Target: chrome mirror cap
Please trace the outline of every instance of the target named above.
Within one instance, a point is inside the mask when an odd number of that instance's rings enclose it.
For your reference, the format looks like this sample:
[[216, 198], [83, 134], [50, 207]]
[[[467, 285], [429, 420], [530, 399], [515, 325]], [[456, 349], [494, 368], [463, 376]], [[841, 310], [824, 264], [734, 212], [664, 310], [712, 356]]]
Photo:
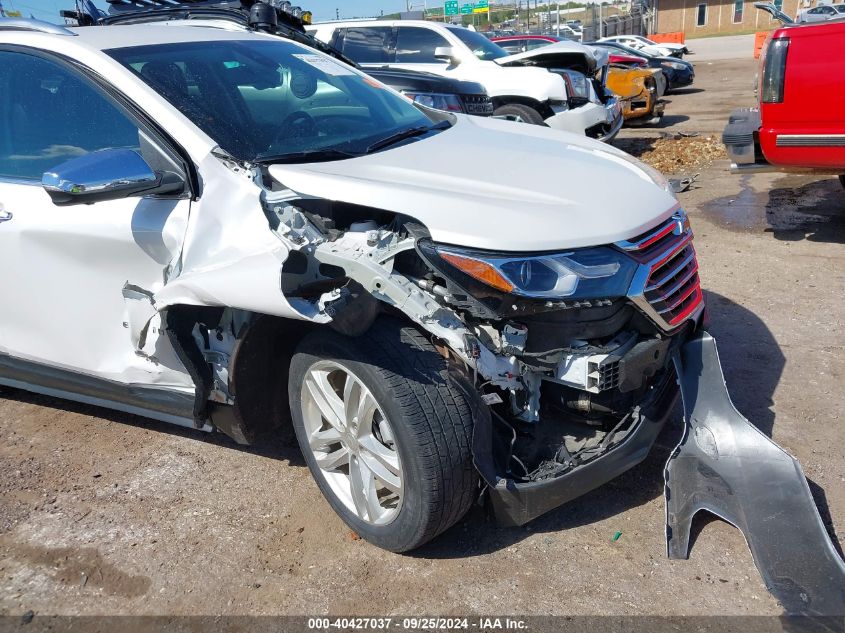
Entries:
[[71, 159], [44, 173], [42, 177], [42, 185], [56, 205], [67, 205], [117, 199], [147, 193], [168, 193], [184, 186], [180, 179], [178, 183], [171, 183], [161, 191], [162, 175], [155, 173], [136, 150], [121, 148], [94, 151]]

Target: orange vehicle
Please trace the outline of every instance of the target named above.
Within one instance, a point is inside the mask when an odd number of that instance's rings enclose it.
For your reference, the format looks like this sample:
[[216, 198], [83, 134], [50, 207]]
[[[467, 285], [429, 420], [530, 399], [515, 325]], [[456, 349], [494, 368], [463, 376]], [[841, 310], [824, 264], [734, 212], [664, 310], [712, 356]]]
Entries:
[[656, 123], [663, 114], [664, 104], [659, 98], [655, 76], [659, 69], [622, 67], [611, 63], [607, 79], [607, 87], [618, 96], [623, 108], [623, 116], [626, 124], [633, 124]]

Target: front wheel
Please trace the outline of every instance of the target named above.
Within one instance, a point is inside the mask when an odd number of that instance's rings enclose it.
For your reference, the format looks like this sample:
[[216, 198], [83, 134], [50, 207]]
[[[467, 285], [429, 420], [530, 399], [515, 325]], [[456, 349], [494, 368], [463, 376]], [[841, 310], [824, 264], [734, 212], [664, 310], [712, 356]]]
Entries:
[[519, 104], [506, 104], [499, 107], [494, 110], [494, 116], [506, 116], [516, 121], [537, 125], [545, 125], [542, 115], [535, 109], [525, 105]]
[[470, 507], [478, 486], [471, 453], [472, 419], [469, 407], [458, 389], [450, 383], [446, 363], [423, 334], [411, 326], [390, 318], [380, 318], [368, 332], [357, 338], [346, 337], [326, 328], [315, 330], [302, 341], [292, 359], [288, 390], [295, 433], [307, 463], [325, 498], [341, 518], [361, 537], [384, 549], [399, 552], [417, 548], [457, 522]]

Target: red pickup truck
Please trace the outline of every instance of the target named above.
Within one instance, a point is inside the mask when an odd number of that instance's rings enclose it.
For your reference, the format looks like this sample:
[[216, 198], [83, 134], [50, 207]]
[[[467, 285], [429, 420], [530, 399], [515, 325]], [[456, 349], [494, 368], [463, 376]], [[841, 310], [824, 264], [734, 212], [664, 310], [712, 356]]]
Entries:
[[845, 59], [842, 55], [842, 45], [845, 40], [845, 19], [809, 24], [795, 24], [773, 6], [760, 3], [755, 6], [771, 13], [786, 24], [771, 33], [764, 46], [760, 64], [758, 96], [759, 107], [732, 111], [722, 137], [735, 172], [762, 171], [784, 171], [839, 175], [845, 187]]

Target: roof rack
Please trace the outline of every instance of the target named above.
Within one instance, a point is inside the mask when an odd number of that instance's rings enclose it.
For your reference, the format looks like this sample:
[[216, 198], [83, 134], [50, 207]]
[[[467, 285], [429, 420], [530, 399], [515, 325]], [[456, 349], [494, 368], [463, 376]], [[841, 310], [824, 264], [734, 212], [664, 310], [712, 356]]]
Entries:
[[73, 36], [78, 34], [63, 26], [54, 24], [42, 20], [21, 18], [0, 18], [0, 30], [5, 30], [26, 31], [47, 33], [56, 35]]

